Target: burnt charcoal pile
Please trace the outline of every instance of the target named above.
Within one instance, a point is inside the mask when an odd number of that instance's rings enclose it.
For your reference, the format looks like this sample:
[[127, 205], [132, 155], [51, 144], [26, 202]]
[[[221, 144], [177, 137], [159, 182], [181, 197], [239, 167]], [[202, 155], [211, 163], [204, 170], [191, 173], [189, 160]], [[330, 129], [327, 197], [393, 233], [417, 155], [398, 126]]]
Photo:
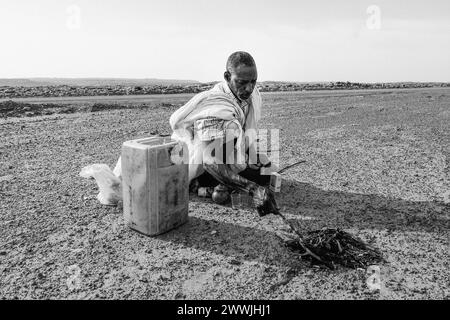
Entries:
[[350, 268], [366, 268], [370, 265], [376, 264], [384, 261], [382, 254], [379, 250], [367, 244], [362, 240], [354, 236], [349, 233], [339, 229], [329, 228], [324, 228], [319, 230], [309, 231], [302, 235], [298, 226], [287, 220], [284, 216], [280, 214], [284, 221], [288, 224], [292, 231], [296, 234], [296, 238], [285, 241], [285, 245], [293, 251], [299, 253], [303, 257], [310, 260], [314, 264], [324, 265], [333, 270], [339, 265]]

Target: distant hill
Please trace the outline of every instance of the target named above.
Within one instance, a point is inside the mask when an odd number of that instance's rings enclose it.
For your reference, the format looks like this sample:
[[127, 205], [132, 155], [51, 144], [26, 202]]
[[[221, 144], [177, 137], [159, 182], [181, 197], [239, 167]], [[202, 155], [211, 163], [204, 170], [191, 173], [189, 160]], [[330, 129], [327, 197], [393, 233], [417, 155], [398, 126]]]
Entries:
[[188, 85], [199, 84], [199, 82], [194, 80], [157, 79], [150, 78], [146, 79], [112, 78], [12, 78], [10, 79], [0, 79], [0, 86], [17, 87], [21, 87], [56, 86], [60, 85], [77, 86], [96, 86], [100, 87], [105, 86], [152, 86], [159, 85], [163, 86], [172, 85]]
[[[33, 97], [106, 96], [164, 94], [191, 93], [197, 93], [210, 89], [216, 82], [202, 83], [197, 81], [185, 80], [147, 79], [90, 78], [77, 79], [65, 78], [30, 78], [28, 79], [0, 79], [0, 99], [22, 98]], [[262, 92], [297, 91], [322, 90], [339, 90], [378, 89], [417, 88], [444, 87], [450, 87], [450, 83], [421, 83], [409, 82], [387, 83], [369, 83], [337, 82], [295, 82], [265, 81], [257, 83], [258, 89]]]

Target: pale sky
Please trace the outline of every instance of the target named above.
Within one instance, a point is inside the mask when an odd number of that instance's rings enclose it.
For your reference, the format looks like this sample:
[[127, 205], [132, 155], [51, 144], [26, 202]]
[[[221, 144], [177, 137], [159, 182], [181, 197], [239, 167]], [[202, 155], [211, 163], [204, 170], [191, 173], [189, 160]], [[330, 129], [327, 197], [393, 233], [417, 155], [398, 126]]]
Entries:
[[230, 1], [202, 0], [104, 0], [0, 0], [0, 78], [33, 77], [95, 77], [189, 79], [204, 81], [221, 81], [227, 57], [234, 51], [241, 50], [250, 52], [256, 60], [260, 80], [297, 81], [349, 81], [372, 82], [413, 81], [450, 81], [450, 0], [444, 0], [382, 0], [303, 1], [297, 0]]

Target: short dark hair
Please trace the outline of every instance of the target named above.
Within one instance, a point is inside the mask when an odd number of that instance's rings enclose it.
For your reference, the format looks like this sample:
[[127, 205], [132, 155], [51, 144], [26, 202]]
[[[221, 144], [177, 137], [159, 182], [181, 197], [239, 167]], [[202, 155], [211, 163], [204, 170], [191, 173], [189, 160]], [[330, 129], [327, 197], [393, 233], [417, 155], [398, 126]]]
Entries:
[[241, 65], [250, 66], [248, 67], [256, 66], [256, 64], [253, 58], [249, 53], [242, 51], [238, 51], [233, 53], [229, 56], [229, 57], [226, 64], [226, 70], [230, 72], [236, 68]]

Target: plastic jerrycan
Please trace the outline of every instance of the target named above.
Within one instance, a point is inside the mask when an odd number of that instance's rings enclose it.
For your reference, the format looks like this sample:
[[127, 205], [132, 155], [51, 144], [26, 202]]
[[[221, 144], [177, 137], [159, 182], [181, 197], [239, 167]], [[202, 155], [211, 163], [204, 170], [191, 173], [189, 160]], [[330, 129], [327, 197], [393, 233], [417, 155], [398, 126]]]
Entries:
[[179, 143], [168, 137], [153, 136], [124, 142], [122, 146], [122, 154], [121, 158], [124, 219], [129, 227], [146, 235], [153, 236], [166, 232], [179, 226], [186, 222], [188, 218], [189, 188], [188, 181], [188, 164], [175, 164], [171, 159], [171, 151]]

